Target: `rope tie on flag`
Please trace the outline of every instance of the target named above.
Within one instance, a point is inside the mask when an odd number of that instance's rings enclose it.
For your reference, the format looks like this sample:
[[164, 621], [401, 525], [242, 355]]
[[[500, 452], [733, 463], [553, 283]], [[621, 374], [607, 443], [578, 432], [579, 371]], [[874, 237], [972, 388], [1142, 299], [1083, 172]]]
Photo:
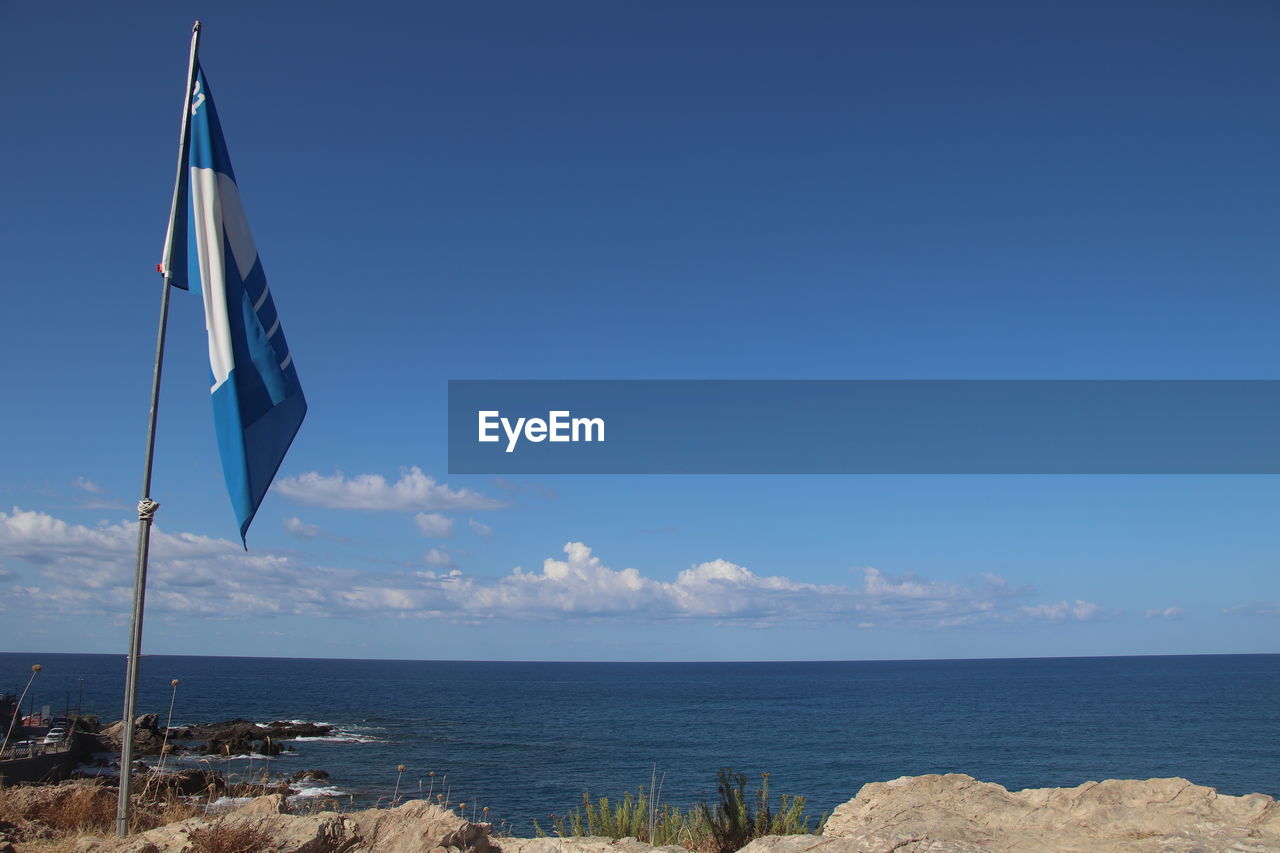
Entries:
[[156, 510], [159, 508], [160, 504], [148, 498], [143, 498], [138, 503], [137, 508], [139, 521], [151, 520]]

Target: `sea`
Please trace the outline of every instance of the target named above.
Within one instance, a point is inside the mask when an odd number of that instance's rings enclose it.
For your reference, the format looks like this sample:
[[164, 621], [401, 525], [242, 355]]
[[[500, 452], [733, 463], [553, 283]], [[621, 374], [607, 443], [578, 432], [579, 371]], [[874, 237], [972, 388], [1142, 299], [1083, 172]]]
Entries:
[[[580, 804], [584, 793], [615, 798], [658, 782], [661, 801], [684, 808], [700, 800], [714, 801], [718, 770], [727, 766], [747, 776], [750, 791], [767, 772], [770, 792], [805, 796], [814, 818], [854, 796], [864, 783], [917, 774], [957, 772], [1016, 788], [1077, 785], [1090, 780], [1181, 776], [1231, 795], [1260, 792], [1280, 797], [1280, 655], [1232, 655], [896, 661], [643, 663], [410, 661], [154, 656], [142, 660], [138, 709], [168, 719], [171, 698], [173, 725], [232, 719], [322, 721], [337, 727], [333, 737], [290, 741], [293, 751], [279, 757], [186, 758], [181, 761], [239, 777], [323, 768], [332, 778], [300, 788], [301, 795], [333, 795], [358, 808], [405, 796], [447, 799], [519, 836]], [[23, 708], [82, 711], [112, 722], [121, 716], [125, 660], [115, 655], [0, 653], [0, 692], [21, 692], [35, 663], [42, 666]]]

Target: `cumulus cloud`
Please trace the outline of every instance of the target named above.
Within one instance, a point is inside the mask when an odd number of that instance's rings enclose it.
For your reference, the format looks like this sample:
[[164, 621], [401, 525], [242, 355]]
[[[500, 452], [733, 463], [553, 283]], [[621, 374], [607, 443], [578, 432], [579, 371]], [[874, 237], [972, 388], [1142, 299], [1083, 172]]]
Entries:
[[274, 485], [276, 491], [299, 503], [327, 508], [403, 512], [439, 510], [488, 510], [502, 508], [506, 504], [468, 489], [451, 489], [415, 467], [401, 470], [399, 480], [390, 483], [379, 474], [362, 474], [348, 479], [341, 473], [328, 476], [313, 472], [281, 479]]
[[[152, 612], [222, 618], [276, 615], [433, 618], [461, 621], [619, 618], [649, 621], [704, 621], [765, 626], [793, 622], [842, 622], [863, 627], [951, 628], [960, 626], [1093, 620], [1106, 615], [1102, 607], [1086, 601], [1033, 603], [1033, 591], [988, 574], [964, 584], [939, 581], [913, 575], [892, 576], [872, 567], [859, 569], [850, 583], [815, 584], [780, 575], [761, 575], [723, 558], [695, 564], [662, 581], [635, 568], [611, 568], [581, 541], [565, 544], [562, 557], [546, 558], [537, 571], [518, 567], [492, 578], [469, 575], [456, 568], [452, 554], [434, 547], [422, 559], [434, 570], [373, 572], [321, 566], [291, 554], [243, 551], [238, 542], [183, 533], [171, 534], [158, 527], [153, 530], [152, 569], [147, 602]], [[0, 557], [31, 564], [39, 581], [0, 588], [0, 606], [34, 612], [128, 615], [132, 587], [135, 523], [73, 525], [43, 513], [17, 509], [0, 515]]]
[[1146, 611], [1145, 615], [1147, 619], [1164, 619], [1173, 620], [1180, 619], [1186, 615], [1186, 611], [1183, 608], [1175, 607], [1150, 609]]
[[487, 539], [492, 539], [495, 535], [493, 529], [489, 526], [473, 519], [468, 519], [468, 525], [472, 531], [482, 538]]
[[435, 513], [425, 513], [419, 512], [414, 518], [414, 522], [423, 535], [432, 538], [449, 538], [453, 537], [454, 519]]
[[[322, 599], [306, 588], [310, 577], [325, 578], [343, 574], [316, 567], [304, 567], [292, 558], [267, 554], [248, 554], [235, 542], [187, 533], [172, 534], [157, 526], [152, 528], [148, 604], [149, 610], [225, 617], [290, 612], [324, 615], [325, 610], [316, 606]], [[11, 513], [0, 512], [0, 556], [29, 563], [43, 579], [43, 583], [15, 586], [0, 593], [0, 601], [31, 611], [52, 611], [69, 615], [108, 613], [123, 617], [131, 606], [137, 522], [102, 523], [95, 527], [70, 524], [47, 514], [15, 508]]]

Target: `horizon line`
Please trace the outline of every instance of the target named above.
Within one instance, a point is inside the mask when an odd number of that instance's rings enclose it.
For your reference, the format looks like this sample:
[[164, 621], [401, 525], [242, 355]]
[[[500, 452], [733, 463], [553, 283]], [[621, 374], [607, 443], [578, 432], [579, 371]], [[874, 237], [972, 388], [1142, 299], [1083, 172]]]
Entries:
[[[984, 662], [1047, 660], [1084, 660], [1107, 659], [1263, 656], [1280, 655], [1280, 652], [1203, 652], [1199, 653], [1153, 653], [1131, 654], [1001, 656], [977, 657], [926, 658], [735, 659], [673, 660], [537, 659], [460, 658], [456, 659], [424, 658], [330, 657], [307, 657], [280, 655], [231, 655], [144, 653], [141, 658], [197, 658], [243, 660], [284, 660], [307, 661], [443, 663], [544, 664], [783, 664]], [[129, 657], [126, 652], [54, 652], [0, 651], [2, 655]]]

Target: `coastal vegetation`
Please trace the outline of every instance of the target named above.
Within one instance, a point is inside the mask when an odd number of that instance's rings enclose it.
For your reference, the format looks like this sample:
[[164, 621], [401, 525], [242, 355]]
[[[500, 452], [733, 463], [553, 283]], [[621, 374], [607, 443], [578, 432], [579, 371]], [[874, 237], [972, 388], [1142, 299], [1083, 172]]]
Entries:
[[[806, 809], [806, 797], [780, 794], [775, 808], [770, 804], [769, 773], [762, 773], [759, 786], [748, 794], [746, 775], [723, 767], [718, 774], [716, 803], [700, 802], [685, 810], [661, 801], [661, 787], [651, 782], [648, 789], [641, 785], [637, 794], [625, 792], [619, 801], [603, 797], [593, 800], [589, 792], [584, 792], [581, 804], [564, 816], [550, 815], [551, 832], [560, 837], [603, 836], [613, 838], [632, 838], [657, 846], [678, 845], [697, 853], [729, 853], [740, 849], [754, 838], [770, 835], [810, 834], [820, 832], [827, 815], [815, 819]], [[534, 820], [535, 833], [541, 837], [549, 834]]]
[[[0, 836], [0, 849], [4, 849], [4, 834], [32, 842], [31, 849], [53, 852], [68, 848], [71, 841], [83, 835], [107, 835], [114, 831], [117, 805], [117, 789], [95, 780], [80, 780], [58, 785], [0, 787], [0, 825], [8, 830]], [[155, 795], [134, 797], [130, 827], [135, 831], [142, 831], [184, 820], [205, 813], [200, 803], [171, 790]]]

